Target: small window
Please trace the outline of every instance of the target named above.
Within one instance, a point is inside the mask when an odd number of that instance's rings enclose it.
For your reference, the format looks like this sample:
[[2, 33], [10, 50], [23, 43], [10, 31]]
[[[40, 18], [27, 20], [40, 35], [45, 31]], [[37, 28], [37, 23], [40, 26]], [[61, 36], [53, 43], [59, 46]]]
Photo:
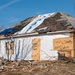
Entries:
[[6, 41], [6, 53], [8, 56], [9, 52], [9, 46], [10, 46], [8, 41], [7, 43]]
[[14, 42], [13, 40], [10, 44], [11, 55], [12, 54], [14, 54]]
[[12, 54], [10, 55], [14, 54], [14, 41], [10, 42], [11, 43], [7, 42], [6, 43], [6, 53], [7, 55]]

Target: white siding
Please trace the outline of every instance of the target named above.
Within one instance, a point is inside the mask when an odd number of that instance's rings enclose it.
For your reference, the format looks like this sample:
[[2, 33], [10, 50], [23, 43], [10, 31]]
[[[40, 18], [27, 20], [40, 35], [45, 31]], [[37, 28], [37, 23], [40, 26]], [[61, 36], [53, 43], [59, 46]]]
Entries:
[[[27, 37], [17, 38], [13, 39], [14, 43], [14, 54], [13, 55], [9, 55], [9, 59], [12, 60], [32, 60], [32, 39], [36, 38], [40, 38], [40, 60], [57, 60], [58, 59], [58, 55], [57, 51], [53, 50], [53, 39], [57, 38], [61, 38], [68, 37], [71, 35], [69, 33], [65, 33], [63, 34], [59, 34], [51, 35], [47, 35], [35, 36]], [[0, 57], [3, 57], [7, 59], [8, 57], [6, 54], [6, 46], [5, 48], [6, 42], [10, 41], [9, 42], [12, 40], [0, 40]]]

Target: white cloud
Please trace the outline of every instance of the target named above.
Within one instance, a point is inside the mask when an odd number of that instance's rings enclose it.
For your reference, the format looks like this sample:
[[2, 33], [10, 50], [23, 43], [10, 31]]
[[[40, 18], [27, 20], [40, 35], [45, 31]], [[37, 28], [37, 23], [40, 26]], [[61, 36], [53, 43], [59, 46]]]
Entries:
[[13, 19], [9, 21], [10, 23], [18, 21], [18, 19], [14, 18], [16, 19]]
[[12, 17], [7, 19], [8, 21], [8, 23], [13, 23], [19, 21], [19, 19], [17, 18]]
[[36, 15], [42, 14], [43, 13], [39, 11], [35, 13], [37, 14]]
[[0, 6], [0, 10], [5, 8], [11, 5], [16, 2], [21, 1], [22, 0], [12, 0], [12, 1], [4, 5]]

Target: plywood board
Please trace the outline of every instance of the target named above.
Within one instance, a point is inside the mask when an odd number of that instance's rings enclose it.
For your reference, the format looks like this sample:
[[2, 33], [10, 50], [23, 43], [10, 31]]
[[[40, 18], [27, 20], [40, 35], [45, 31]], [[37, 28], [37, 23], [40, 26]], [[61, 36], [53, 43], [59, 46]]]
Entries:
[[73, 46], [73, 37], [68, 37], [70, 38], [58, 38], [53, 40], [53, 44], [54, 50], [73, 50], [74, 49]]
[[40, 39], [36, 38], [32, 40], [32, 60], [40, 60]]

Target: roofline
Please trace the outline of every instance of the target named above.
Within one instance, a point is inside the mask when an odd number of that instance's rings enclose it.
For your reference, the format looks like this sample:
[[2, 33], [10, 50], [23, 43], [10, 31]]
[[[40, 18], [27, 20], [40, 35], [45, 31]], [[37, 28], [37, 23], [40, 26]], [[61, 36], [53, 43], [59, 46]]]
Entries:
[[7, 36], [5, 37], [6, 36], [0, 37], [0, 40], [7, 39], [15, 38], [24, 37], [36, 36], [49, 35], [57, 34], [64, 33], [75, 33], [75, 30], [64, 30], [60, 31], [50, 32], [45, 33], [41, 33], [41, 34], [37, 32], [33, 33], [29, 33], [19, 34]]

